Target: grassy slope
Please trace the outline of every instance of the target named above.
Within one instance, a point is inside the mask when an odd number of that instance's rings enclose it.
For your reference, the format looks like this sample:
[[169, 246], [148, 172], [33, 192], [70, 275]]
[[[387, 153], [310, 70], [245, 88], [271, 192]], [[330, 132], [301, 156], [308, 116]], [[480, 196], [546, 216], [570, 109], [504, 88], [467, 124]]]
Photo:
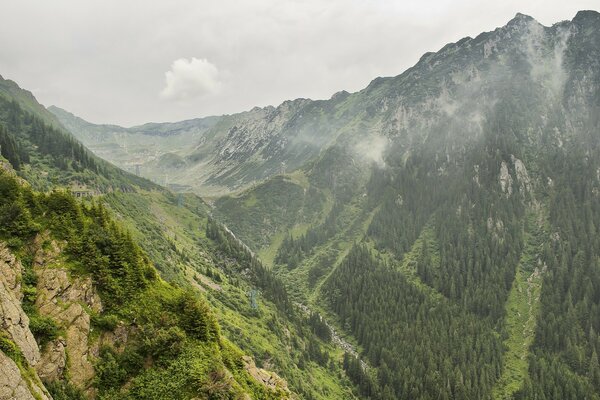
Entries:
[[[215, 259], [213, 244], [206, 237], [207, 205], [194, 195], [186, 195], [180, 203], [177, 197], [155, 192], [140, 193], [121, 193], [105, 196], [105, 200], [126, 225], [148, 252], [163, 260], [165, 265], [172, 266], [162, 273], [182, 283], [196, 287], [202, 291], [215, 311], [224, 335], [246, 352], [254, 356], [258, 365], [277, 372], [287, 380], [292, 390], [308, 392], [314, 399], [353, 399], [352, 386], [341, 373], [339, 362], [335, 362], [332, 369], [323, 367], [311, 361], [305, 364], [303, 370], [296, 367], [302, 352], [298, 349], [306, 345], [304, 335], [295, 324], [289, 321], [277, 311], [274, 305], [259, 295], [259, 311], [251, 310], [247, 293], [253, 287], [229, 267], [231, 260]], [[342, 354], [333, 345], [320, 343], [334, 360], [341, 360]], [[206, 275], [207, 269], [220, 277], [218, 281]]]
[[404, 254], [400, 260], [384, 249], [380, 251], [376, 250], [372, 242], [368, 242], [369, 247], [375, 256], [380, 257], [393, 268], [403, 273], [408, 282], [415, 286], [425, 293], [434, 298], [439, 300], [445, 297], [435, 289], [423, 282], [416, 272], [417, 259], [422, 251], [424, 243], [427, 243], [431, 261], [434, 265], [439, 266], [440, 260], [438, 245], [436, 240], [434, 231], [430, 226], [426, 226], [421, 233], [408, 252]]
[[[14, 196], [8, 200], [21, 210], [20, 224], [3, 226], [0, 230], [0, 241], [7, 243], [23, 265], [23, 308], [29, 316], [30, 326], [40, 344], [65, 335], [74, 326], [70, 323], [41, 315], [35, 304], [38, 272], [34, 267], [34, 257], [41, 257], [45, 260], [43, 269], [59, 268], [65, 271], [70, 279], [90, 276], [103, 302], [102, 310], [93, 310], [85, 303], [80, 304], [90, 316], [93, 328], [90, 334], [90, 343], [102, 343], [99, 355], [89, 353], [95, 368], [94, 387], [103, 399], [127, 399], [136, 398], [161, 399], [169, 397], [183, 398], [195, 398], [201, 393], [211, 393], [215, 396], [251, 394], [252, 398], [273, 399], [281, 398], [286, 394], [272, 392], [252, 378], [244, 368], [242, 352], [221, 336], [212, 311], [193, 293], [187, 297], [187, 308], [179, 309], [185, 292], [182, 287], [170, 284], [159, 278], [149, 260], [139, 252], [138, 247], [121, 233], [122, 226], [104, 212], [104, 218], [91, 204], [78, 202], [67, 193], [57, 192], [46, 194], [33, 192], [8, 168], [3, 164], [0, 169], [0, 186], [5, 193], [0, 199], [0, 217], [6, 221], [6, 195]], [[10, 342], [0, 328], [0, 349], [14, 358], [28, 381], [37, 377], [20, 354], [20, 350]], [[121, 324], [128, 332], [126, 345], [120, 351], [114, 348], [114, 328]], [[56, 387], [63, 385], [71, 387], [68, 363], [61, 382], [51, 382], [49, 387], [57, 396]], [[186, 321], [188, 317], [200, 324], [206, 323], [210, 332], [205, 337], [202, 331], [194, 331]], [[88, 240], [92, 231], [102, 240], [95, 242]], [[124, 254], [132, 257], [120, 263], [113, 262]], [[105, 268], [99, 273], [102, 261]], [[46, 249], [59, 249], [54, 253]]]
[[535, 334], [536, 320], [539, 312], [543, 270], [538, 263], [544, 236], [544, 219], [542, 211], [530, 212], [527, 219], [524, 238], [525, 244], [515, 275], [511, 290], [506, 303], [505, 337], [504, 344], [506, 351], [504, 357], [504, 367], [500, 378], [494, 388], [493, 395], [495, 399], [511, 399], [513, 394], [521, 388], [528, 374], [528, 360], [529, 348], [533, 341]]
[[296, 177], [284, 176], [277, 176], [252, 190], [237, 196], [227, 196], [219, 199], [216, 203], [219, 218], [242, 240], [255, 250], [269, 246], [277, 235], [288, 230], [295, 225], [312, 222], [320, 213], [323, 208], [323, 204], [327, 202], [325, 194], [317, 190], [312, 190]]

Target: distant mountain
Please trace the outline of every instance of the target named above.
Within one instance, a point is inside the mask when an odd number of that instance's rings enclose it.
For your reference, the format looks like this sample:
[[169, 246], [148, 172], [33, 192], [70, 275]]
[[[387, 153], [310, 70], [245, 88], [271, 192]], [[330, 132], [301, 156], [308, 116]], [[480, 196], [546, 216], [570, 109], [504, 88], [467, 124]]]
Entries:
[[319, 125], [331, 123], [319, 120], [318, 116], [330, 116], [329, 111], [322, 107], [330, 107], [330, 103], [300, 99], [285, 102], [278, 107], [255, 108], [247, 112], [219, 117], [211, 117], [174, 123], [148, 124], [131, 128], [125, 128], [109, 125], [93, 125], [57, 107], [48, 108], [76, 137], [98, 155], [129, 171], [138, 172], [143, 176], [162, 184], [176, 184], [190, 187], [199, 194], [206, 195], [229, 193], [286, 170], [295, 169], [318, 154], [331, 139]]

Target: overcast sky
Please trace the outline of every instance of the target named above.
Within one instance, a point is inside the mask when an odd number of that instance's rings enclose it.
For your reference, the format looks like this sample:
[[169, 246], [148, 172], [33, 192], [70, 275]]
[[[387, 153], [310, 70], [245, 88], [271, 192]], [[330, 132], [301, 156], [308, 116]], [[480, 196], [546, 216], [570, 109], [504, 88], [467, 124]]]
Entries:
[[117, 124], [129, 126], [146, 122], [161, 122], [243, 111], [255, 106], [276, 105], [287, 99], [306, 97], [315, 99], [328, 98], [338, 90], [358, 91], [376, 77], [397, 75], [415, 63], [424, 52], [438, 50], [448, 43], [502, 26], [518, 12], [529, 14], [545, 25], [572, 18], [579, 9], [600, 9], [599, 0], [512, 0], [492, 1], [470, 0], [289, 0], [154, 0], [150, 1], [104, 0], [2, 0], [0, 31], [0, 75], [32, 91], [42, 104], [60, 106], [92, 122]]

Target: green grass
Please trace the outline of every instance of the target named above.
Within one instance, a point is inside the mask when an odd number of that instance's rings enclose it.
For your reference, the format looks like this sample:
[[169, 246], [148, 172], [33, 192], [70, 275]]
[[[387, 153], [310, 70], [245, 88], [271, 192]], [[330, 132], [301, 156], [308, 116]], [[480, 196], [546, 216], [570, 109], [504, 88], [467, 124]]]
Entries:
[[307, 232], [311, 225], [307, 223], [303, 223], [294, 225], [291, 229], [286, 232], [279, 232], [273, 236], [269, 245], [261, 248], [257, 253], [259, 257], [265, 266], [270, 268], [274, 265], [274, 261], [277, 255], [278, 250], [286, 236], [288, 234], [295, 238], [297, 238]]
[[[230, 261], [216, 258], [211, 243], [205, 234], [207, 207], [199, 200], [187, 199], [181, 207], [172, 199], [161, 193], [128, 193], [105, 196], [111, 208], [131, 230], [135, 238], [150, 251], [161, 252], [156, 257], [180, 268], [167, 270], [168, 275], [177, 274], [176, 282], [188, 280], [191, 286], [195, 286], [192, 281], [196, 273], [204, 274], [205, 267], [222, 275], [223, 281], [219, 283], [221, 290], [215, 290], [205, 286], [203, 294], [210, 304], [219, 321], [223, 335], [241, 348], [244, 353], [253, 356], [258, 366], [277, 373], [288, 382], [290, 389], [295, 392], [303, 391], [308, 397], [316, 399], [352, 399], [352, 384], [344, 377], [340, 363], [342, 355], [332, 344], [321, 344], [335, 361], [334, 371], [312, 362], [307, 362], [302, 370], [296, 367], [306, 340], [305, 334], [296, 324], [280, 314], [276, 307], [260, 294], [258, 299], [259, 311], [252, 310], [247, 294], [252, 287], [243, 277], [237, 275], [228, 265]], [[148, 288], [142, 297], [120, 312], [122, 317], [150, 320], [159, 308], [162, 299], [169, 299], [171, 287], [165, 283]], [[293, 233], [300, 236], [308, 228], [308, 224], [296, 224]], [[175, 251], [165, 243], [171, 243], [176, 247]], [[147, 379], [153, 380], [159, 376], [149, 375]]]
[[252, 312], [246, 294], [245, 287], [239, 288], [228, 286], [220, 293], [208, 292], [209, 302], [218, 310], [219, 321], [223, 334], [239, 346], [243, 350], [248, 353], [254, 355], [257, 365], [276, 372], [287, 380], [292, 389], [308, 391], [313, 399], [355, 399], [351, 389], [352, 385], [341, 375], [340, 361], [343, 355], [332, 344], [323, 344], [324, 348], [336, 362], [335, 370], [332, 371], [313, 362], [307, 362], [301, 371], [296, 365], [300, 356], [298, 344], [302, 347], [304, 340], [303, 333], [298, 331], [298, 327], [281, 317], [275, 307], [260, 296], [258, 300], [259, 312]]
[[[280, 230], [276, 234], [272, 236], [270, 243], [259, 250], [257, 254], [265, 266], [269, 267], [273, 267], [275, 258], [280, 247], [284, 239], [287, 235], [297, 238], [305, 233], [313, 226], [317, 226], [324, 222], [334, 205], [334, 202], [331, 193], [327, 190], [322, 191], [324, 200], [320, 212], [313, 221], [308, 222], [298, 223], [289, 228], [285, 227]], [[310, 185], [308, 179], [303, 171], [297, 170], [287, 177], [293, 182], [306, 190]]]
[[511, 399], [514, 393], [521, 389], [528, 374], [528, 361], [529, 349], [535, 337], [536, 322], [540, 307], [540, 298], [543, 276], [538, 262], [543, 236], [543, 215], [530, 212], [527, 221], [527, 227], [525, 233], [525, 246], [516, 270], [515, 277], [505, 307], [506, 312], [505, 327], [506, 338], [503, 343], [506, 350], [504, 354], [503, 371], [493, 390], [493, 397], [498, 400]]

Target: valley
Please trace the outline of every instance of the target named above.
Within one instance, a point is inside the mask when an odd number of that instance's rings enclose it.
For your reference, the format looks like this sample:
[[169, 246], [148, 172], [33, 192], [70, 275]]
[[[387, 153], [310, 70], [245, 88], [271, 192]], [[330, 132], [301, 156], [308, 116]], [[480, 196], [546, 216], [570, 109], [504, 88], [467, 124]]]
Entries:
[[425, 53], [415, 65], [396, 77], [378, 77], [358, 93], [338, 92], [326, 100], [298, 99], [234, 114], [130, 127], [90, 123], [56, 106], [46, 108], [14, 82], [0, 77], [0, 400], [5, 399], [331, 399], [600, 399], [600, 236], [600, 12], [580, 11], [572, 19], [546, 26], [521, 13], [499, 28], [451, 43], [434, 53]]

